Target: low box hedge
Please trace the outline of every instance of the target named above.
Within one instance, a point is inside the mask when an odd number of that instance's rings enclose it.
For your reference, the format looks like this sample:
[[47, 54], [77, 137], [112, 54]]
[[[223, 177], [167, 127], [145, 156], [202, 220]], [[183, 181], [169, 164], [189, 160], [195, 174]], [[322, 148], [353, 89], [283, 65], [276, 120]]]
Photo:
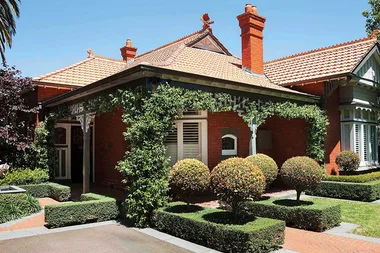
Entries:
[[294, 200], [279, 198], [270, 198], [264, 200], [244, 202], [244, 210], [248, 212], [248, 214], [256, 216], [279, 219], [285, 221], [287, 226], [299, 228], [308, 230], [321, 232], [331, 228], [340, 224], [341, 218], [340, 206], [337, 204], [332, 204], [324, 202], [323, 199], [312, 199], [298, 202]]
[[380, 180], [380, 172], [372, 172], [374, 173], [370, 173], [358, 175], [343, 175], [337, 176], [331, 175], [327, 175], [324, 181], [329, 181], [346, 182], [359, 183], [363, 183], [367, 182], [376, 181]]
[[324, 181], [317, 187], [311, 190], [304, 191], [306, 194], [310, 195], [326, 197], [342, 199], [355, 200], [369, 202], [374, 201], [380, 198], [380, 180], [375, 181], [364, 183], [354, 183], [344, 182], [328, 181]]
[[49, 205], [45, 206], [45, 221], [49, 227], [60, 227], [77, 224], [80, 224], [88, 222], [97, 222], [115, 219], [118, 217], [119, 213], [118, 205], [116, 199], [95, 194], [90, 193], [86, 194], [82, 194], [80, 202], [73, 202], [54, 205]]
[[39, 184], [35, 184], [23, 185], [18, 186], [26, 190], [28, 194], [32, 195], [34, 197], [39, 198], [46, 197], [50, 197], [58, 201], [62, 202], [67, 201], [70, 199], [71, 195], [71, 190], [69, 186], [66, 186], [55, 183], [43, 183]]
[[191, 205], [188, 209], [186, 204], [181, 202], [170, 203], [168, 207], [155, 210], [153, 216], [153, 222], [155, 227], [159, 230], [192, 242], [224, 252], [270, 252], [278, 248], [284, 241], [284, 236], [285, 222], [283, 221], [249, 216], [247, 222], [239, 225], [231, 222], [232, 213], [220, 209], [206, 208]]

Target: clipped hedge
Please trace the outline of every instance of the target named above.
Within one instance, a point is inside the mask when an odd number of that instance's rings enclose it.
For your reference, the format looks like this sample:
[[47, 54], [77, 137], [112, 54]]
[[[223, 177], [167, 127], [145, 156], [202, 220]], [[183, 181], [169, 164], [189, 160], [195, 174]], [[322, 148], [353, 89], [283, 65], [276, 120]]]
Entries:
[[26, 190], [28, 194], [32, 195], [34, 197], [39, 198], [46, 197], [50, 197], [58, 201], [62, 202], [67, 201], [70, 199], [71, 195], [71, 190], [69, 186], [66, 186], [55, 183], [43, 183], [41, 184], [36, 184], [22, 185], [18, 186]]
[[329, 175], [323, 180], [326, 181], [330, 181], [347, 182], [358, 183], [362, 183], [380, 180], [380, 172], [374, 172], [365, 174], [357, 175], [343, 175], [337, 176]]
[[317, 187], [313, 189], [306, 191], [306, 194], [310, 195], [326, 197], [342, 199], [355, 200], [369, 202], [374, 201], [380, 198], [380, 180], [375, 181], [364, 183], [354, 183], [344, 182], [328, 181], [324, 181]]
[[312, 199], [298, 203], [296, 200], [285, 199], [281, 198], [271, 198], [266, 200], [254, 201], [249, 201], [244, 204], [245, 210], [251, 215], [263, 217], [279, 219], [285, 221], [287, 226], [299, 228], [308, 230], [321, 232], [331, 228], [340, 224], [341, 218], [340, 206], [336, 204], [325, 203], [322, 199]]
[[14, 194], [8, 193], [10, 194], [0, 194], [0, 223], [8, 222], [9, 221], [24, 217], [37, 212], [41, 210], [40, 206], [37, 200], [33, 197], [25, 193], [18, 193]]
[[208, 208], [204, 208], [196, 206], [189, 206], [194, 209], [193, 212], [187, 212], [186, 204], [181, 202], [170, 203], [169, 207], [159, 209], [154, 211], [153, 220], [155, 226], [160, 230], [189, 241], [224, 252], [271, 252], [279, 247], [284, 241], [284, 236], [285, 222], [266, 218], [251, 218], [249, 222], [241, 225], [237, 225], [229, 222], [224, 216], [234, 214], [218, 209]]
[[91, 193], [86, 194], [81, 194], [81, 202], [76, 202], [66, 203], [55, 205], [49, 205], [45, 206], [45, 221], [49, 227], [60, 227], [77, 224], [80, 224], [88, 222], [97, 222], [115, 219], [118, 217], [119, 213], [118, 205], [116, 199], [104, 196]]
[[5, 173], [5, 174], [4, 178], [0, 179], [0, 185], [14, 185], [37, 184], [42, 183], [48, 181], [49, 177], [48, 173], [44, 170], [37, 168], [33, 170], [28, 168], [26, 169], [13, 169]]

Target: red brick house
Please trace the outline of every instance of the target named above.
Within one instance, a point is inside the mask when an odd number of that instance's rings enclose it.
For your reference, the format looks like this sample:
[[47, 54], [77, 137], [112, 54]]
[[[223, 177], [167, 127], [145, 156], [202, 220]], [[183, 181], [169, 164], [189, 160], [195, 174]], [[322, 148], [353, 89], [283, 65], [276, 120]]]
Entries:
[[[242, 58], [234, 56], [228, 51], [212, 32], [209, 21], [205, 17], [203, 29], [143, 54], [137, 54], [137, 48], [133, 47], [129, 39], [121, 49], [122, 61], [96, 56], [89, 50], [87, 59], [59, 70], [34, 78], [36, 89], [33, 93], [34, 101], [39, 102], [44, 110], [63, 104], [71, 105], [73, 116], [59, 121], [56, 126], [56, 144], [60, 159], [60, 167], [56, 174], [57, 178], [81, 182], [82, 178], [83, 149], [86, 149], [81, 128], [85, 126], [87, 119], [91, 167], [91, 180], [96, 183], [111, 185], [116, 187], [120, 185], [121, 175], [114, 169], [117, 162], [121, 160], [128, 146], [122, 135], [127, 126], [121, 121], [121, 112], [117, 111], [103, 114], [82, 115], [78, 109], [80, 103], [99, 94], [109, 92], [123, 86], [151, 85], [163, 81], [175, 86], [214, 92], [223, 91], [233, 95], [238, 105], [242, 96], [264, 101], [289, 101], [301, 104], [318, 104], [327, 110], [330, 122], [326, 144], [326, 163], [328, 172], [338, 171], [334, 162], [336, 154], [342, 150], [350, 149], [360, 154], [362, 160], [361, 169], [373, 168], [378, 165], [377, 129], [376, 125], [378, 105], [377, 97], [379, 92], [378, 84], [380, 75], [378, 42], [376, 36], [295, 55], [264, 63], [263, 56], [263, 33], [265, 18], [258, 14], [256, 7], [247, 4], [244, 13], [237, 17], [241, 30]], [[224, 158], [231, 156], [245, 157], [254, 152], [269, 154], [280, 167], [286, 159], [299, 155], [305, 155], [307, 142], [306, 121], [299, 119], [290, 121], [277, 117], [270, 118], [257, 129], [257, 135], [252, 133], [252, 128], [235, 112], [212, 113], [205, 111], [188, 111], [181, 120], [176, 121], [177, 128], [167, 139], [168, 154], [171, 158], [171, 162], [189, 157], [201, 160], [211, 168]]]

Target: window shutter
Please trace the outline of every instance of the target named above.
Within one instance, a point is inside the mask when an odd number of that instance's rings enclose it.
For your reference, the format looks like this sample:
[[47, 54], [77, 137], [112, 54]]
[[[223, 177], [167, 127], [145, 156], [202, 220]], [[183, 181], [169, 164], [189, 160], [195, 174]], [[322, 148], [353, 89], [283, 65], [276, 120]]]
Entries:
[[376, 162], [376, 135], [375, 137], [376, 133], [376, 126], [371, 126], [370, 129], [370, 148], [371, 158], [372, 162]]
[[368, 161], [369, 160], [368, 157], [368, 125], [363, 125], [363, 147], [364, 161]]
[[200, 160], [201, 160], [200, 138], [200, 123], [190, 123], [184, 122], [183, 125], [183, 158], [194, 158]]
[[357, 124], [355, 124], [355, 153], [356, 153], [360, 155], [360, 134], [359, 130], [360, 132], [359, 125]]
[[170, 165], [172, 166], [177, 162], [178, 158], [178, 147], [177, 132], [177, 128], [173, 129], [168, 135], [166, 141], [166, 148], [167, 146], [166, 154], [169, 158], [170, 156]]
[[343, 150], [349, 150], [351, 149], [350, 146], [351, 127], [351, 125], [349, 124], [344, 124], [343, 131], [344, 137]]

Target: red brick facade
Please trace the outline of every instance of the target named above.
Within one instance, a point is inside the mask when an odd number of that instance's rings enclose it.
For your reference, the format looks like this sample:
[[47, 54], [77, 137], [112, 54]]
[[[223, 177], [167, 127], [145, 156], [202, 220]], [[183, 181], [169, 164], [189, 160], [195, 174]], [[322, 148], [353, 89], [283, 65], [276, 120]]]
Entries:
[[121, 121], [122, 112], [117, 111], [101, 114], [95, 118], [95, 183], [111, 186], [117, 188], [122, 188], [123, 186], [121, 182], [123, 178], [121, 174], [115, 168], [118, 161], [121, 161], [127, 149], [127, 143], [124, 138], [123, 133], [126, 129], [126, 125]]

